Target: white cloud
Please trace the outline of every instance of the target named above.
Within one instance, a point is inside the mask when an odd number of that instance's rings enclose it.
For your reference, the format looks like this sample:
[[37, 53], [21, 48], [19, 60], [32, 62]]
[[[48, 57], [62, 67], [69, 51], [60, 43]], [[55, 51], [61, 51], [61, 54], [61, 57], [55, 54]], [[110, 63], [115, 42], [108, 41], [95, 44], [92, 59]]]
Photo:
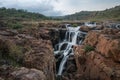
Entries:
[[50, 0], [11, 0], [13, 1], [9, 0], [1, 0], [0, 3], [1, 3], [0, 7], [14, 8], [21, 9], [25, 9], [32, 12], [38, 12], [48, 16], [52, 16], [51, 15], [53, 16], [62, 15], [62, 13], [60, 11], [54, 10], [53, 2], [50, 2]]
[[21, 9], [25, 9], [29, 11], [42, 13], [42, 14], [50, 16], [53, 16], [70, 14], [81, 11], [82, 10], [89, 10], [87, 11], [91, 10], [89, 11], [96, 10], [103, 10], [103, 9], [112, 7], [116, 5], [120, 5], [120, 0], [0, 0], [0, 7], [14, 8]]
[[55, 9], [58, 10], [62, 11], [64, 15], [65, 14], [72, 14], [76, 12], [79, 12], [84, 10], [85, 12], [85, 10], [89, 11], [100, 10], [104, 10], [104, 9], [113, 7], [117, 5], [120, 5], [120, 0], [59, 0], [59, 3], [53, 4], [56, 6]]

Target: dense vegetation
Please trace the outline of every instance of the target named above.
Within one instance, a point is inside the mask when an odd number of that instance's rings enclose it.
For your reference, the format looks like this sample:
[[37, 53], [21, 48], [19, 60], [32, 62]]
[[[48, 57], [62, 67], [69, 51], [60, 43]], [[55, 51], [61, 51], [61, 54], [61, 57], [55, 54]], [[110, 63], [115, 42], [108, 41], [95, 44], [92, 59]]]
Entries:
[[9, 9], [2, 7], [4, 8], [0, 8], [0, 18], [3, 19], [15, 19], [22, 20], [29, 19], [38, 20], [42, 20], [49, 19], [47, 17], [41, 14], [37, 13], [28, 12], [25, 10], [20, 9], [18, 10], [14, 8], [9, 8], [11, 9], [7, 8]]
[[18, 9], [18, 10], [14, 8], [7, 8], [3, 7], [1, 8], [0, 9], [0, 27], [5, 27], [13, 29], [20, 29], [24, 27], [25, 27], [22, 23], [22, 21], [34, 21], [32, 20], [36, 21], [39, 20], [37, 21], [44, 20], [48, 20], [49, 18], [41, 14], [37, 13], [28, 12], [28, 11], [22, 9]]
[[[3, 20], [8, 20], [4, 22], [8, 22], [12, 20], [13, 22], [13, 20], [19, 22], [17, 21], [35, 20], [35, 21], [38, 20], [116, 20], [120, 21], [120, 14], [119, 16], [120, 12], [120, 6], [116, 6], [116, 7], [104, 10], [105, 11], [83, 11], [75, 13], [75, 14], [63, 16], [55, 17], [47, 17], [39, 13], [35, 13], [29, 12], [25, 10], [12, 8], [0, 8], [0, 19]], [[22, 26], [17, 24], [17, 28], [18, 26], [20, 27]], [[16, 22], [15, 25], [12, 25], [16, 27]], [[11, 27], [11, 22], [10, 25]]]
[[118, 20], [120, 20], [120, 6], [116, 6], [116, 7], [104, 10], [105, 11], [82, 11], [71, 15], [67, 15], [63, 17], [63, 19], [68, 20], [100, 20], [105, 19], [103, 20], [108, 19], [110, 19], [115, 20], [113, 19]]

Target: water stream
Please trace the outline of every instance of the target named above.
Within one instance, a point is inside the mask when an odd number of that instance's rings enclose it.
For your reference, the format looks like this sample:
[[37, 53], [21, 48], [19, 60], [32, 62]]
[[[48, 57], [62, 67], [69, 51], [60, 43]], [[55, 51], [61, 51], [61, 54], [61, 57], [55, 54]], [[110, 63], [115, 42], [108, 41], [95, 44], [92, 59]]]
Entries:
[[[57, 62], [56, 61], [57, 65], [57, 76], [61, 76], [65, 70], [66, 66], [65, 68], [65, 65], [69, 57], [70, 56], [74, 54], [73, 50], [73, 46], [77, 45], [81, 45], [85, 37], [85, 35], [88, 33], [80, 31], [80, 26], [76, 27], [72, 27], [70, 24], [66, 24], [66, 30], [67, 28], [65, 35], [64, 34], [64, 39], [62, 39], [62, 42], [61, 39], [57, 45], [56, 43], [54, 50], [54, 54], [56, 58]], [[92, 28], [95, 27], [96, 27], [96, 23], [91, 23], [93, 24], [89, 23], [85, 23], [84, 25]], [[113, 27], [119, 29], [120, 29], [120, 24], [119, 24], [115, 26]], [[61, 37], [63, 38], [63, 36]]]
[[88, 33], [80, 31], [80, 26], [76, 27], [73, 27], [68, 24], [66, 24], [66, 28], [67, 30], [65, 35], [63, 41], [62, 41], [55, 45], [55, 49], [54, 54], [56, 56], [58, 56], [57, 59], [59, 62], [57, 73], [58, 76], [61, 76], [65, 68], [65, 63], [66, 65], [67, 60], [71, 54], [72, 56], [74, 52], [73, 51], [73, 47], [74, 45], [78, 45], [82, 44], [83, 41], [85, 37], [85, 35]]

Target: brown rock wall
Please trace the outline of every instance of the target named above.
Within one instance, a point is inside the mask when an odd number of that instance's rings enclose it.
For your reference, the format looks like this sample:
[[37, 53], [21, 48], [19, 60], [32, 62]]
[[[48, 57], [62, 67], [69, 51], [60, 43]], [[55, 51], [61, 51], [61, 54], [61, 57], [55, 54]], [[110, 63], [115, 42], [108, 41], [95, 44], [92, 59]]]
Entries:
[[[74, 46], [75, 55], [74, 53], [74, 55], [76, 63], [77, 69], [77, 73], [82, 75], [80, 76], [78, 76], [78, 80], [80, 79], [83, 80], [119, 80], [120, 78], [120, 66], [119, 62], [120, 56], [119, 57], [120, 53], [120, 38], [118, 34], [120, 32], [117, 30], [107, 30], [108, 31], [110, 32], [105, 32], [107, 31], [105, 30], [101, 31], [93, 31], [89, 32], [85, 39], [84, 43], [83, 44], [83, 45], [78, 46]], [[86, 52], [85, 49], [86, 45], [88, 45], [94, 48], [94, 50], [92, 51]]]

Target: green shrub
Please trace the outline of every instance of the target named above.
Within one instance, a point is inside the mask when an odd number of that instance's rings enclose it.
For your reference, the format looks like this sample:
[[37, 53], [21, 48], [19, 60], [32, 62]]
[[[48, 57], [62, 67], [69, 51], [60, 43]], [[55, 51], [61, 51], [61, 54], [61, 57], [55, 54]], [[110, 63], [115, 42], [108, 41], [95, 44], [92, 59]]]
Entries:
[[9, 49], [9, 57], [10, 57], [12, 61], [11, 61], [13, 66], [17, 66], [21, 64], [22, 64], [23, 58], [23, 54], [24, 56], [23, 51], [23, 47], [22, 47], [18, 45], [14, 44], [10, 46]]
[[79, 26], [76, 24], [71, 25], [74, 27], [75, 27]]
[[84, 49], [85, 49], [85, 52], [89, 52], [94, 50], [94, 47], [90, 46], [91, 45], [86, 45]]
[[15, 29], [20, 29], [24, 26], [22, 24], [16, 23], [18, 24], [14, 24], [12, 28]]
[[[24, 53], [23, 52], [23, 47], [20, 46], [15, 44], [16, 43], [14, 43], [10, 41], [5, 41], [1, 40], [0, 43], [0, 60], [4, 60], [5, 61], [9, 64], [13, 66], [18, 66], [22, 65]], [[1, 64], [0, 63], [0, 65], [1, 65]]]
[[7, 26], [12, 29], [19, 29], [23, 28], [23, 25], [19, 23], [10, 23], [12, 22], [8, 23], [8, 25]]

